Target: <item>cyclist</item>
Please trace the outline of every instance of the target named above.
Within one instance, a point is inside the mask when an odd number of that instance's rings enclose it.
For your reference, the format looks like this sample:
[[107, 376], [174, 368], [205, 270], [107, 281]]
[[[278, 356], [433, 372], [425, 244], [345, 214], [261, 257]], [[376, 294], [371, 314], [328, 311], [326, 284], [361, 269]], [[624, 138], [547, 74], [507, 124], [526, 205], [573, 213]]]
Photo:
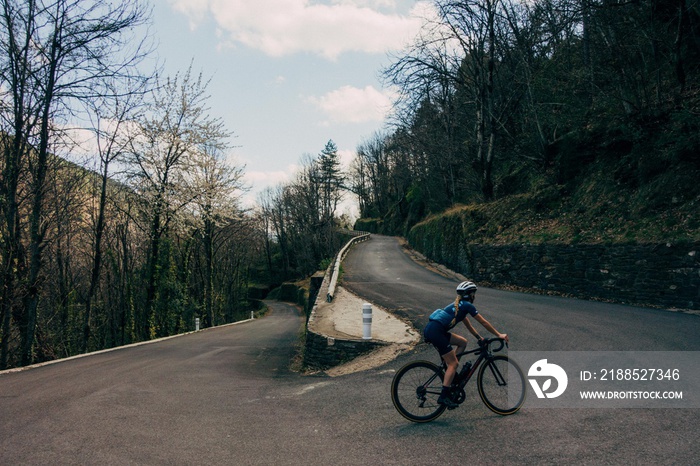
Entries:
[[[458, 285], [456, 289], [457, 295], [455, 301], [442, 309], [438, 309], [430, 315], [428, 324], [424, 328], [424, 337], [426, 341], [434, 345], [447, 366], [444, 377], [442, 390], [437, 402], [452, 410], [459, 405], [449, 398], [450, 387], [458, 366], [457, 354], [465, 350], [467, 345], [466, 337], [449, 332], [457, 323], [463, 322], [467, 329], [478, 341], [483, 340], [469, 320], [467, 315], [470, 315], [482, 325], [488, 331], [499, 338], [509, 341], [508, 335], [499, 333], [477, 310], [473, 304], [477, 287], [473, 282], [465, 281]], [[452, 349], [452, 344], [457, 345], [456, 349]]]

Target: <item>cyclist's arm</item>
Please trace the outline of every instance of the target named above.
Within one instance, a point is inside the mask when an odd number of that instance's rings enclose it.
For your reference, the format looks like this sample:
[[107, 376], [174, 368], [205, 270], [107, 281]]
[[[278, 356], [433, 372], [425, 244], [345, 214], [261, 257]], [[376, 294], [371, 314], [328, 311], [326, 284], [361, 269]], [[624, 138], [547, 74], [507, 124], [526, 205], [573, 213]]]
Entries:
[[509, 340], [507, 334], [502, 334], [495, 329], [480, 313], [473, 317], [487, 330], [494, 335], [500, 338], [502, 338], [508, 342]]
[[477, 340], [478, 341], [482, 339], [482, 338], [478, 333], [467, 317], [465, 317], [463, 321], [464, 324], [467, 329]]

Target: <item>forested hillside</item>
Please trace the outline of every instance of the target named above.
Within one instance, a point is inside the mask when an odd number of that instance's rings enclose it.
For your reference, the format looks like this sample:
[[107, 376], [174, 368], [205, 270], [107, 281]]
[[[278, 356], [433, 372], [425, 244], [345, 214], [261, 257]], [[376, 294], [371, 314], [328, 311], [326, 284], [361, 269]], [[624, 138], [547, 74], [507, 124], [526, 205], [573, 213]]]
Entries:
[[390, 130], [372, 137], [359, 146], [352, 177], [363, 219], [356, 224], [358, 229], [403, 234], [430, 215], [448, 215], [458, 211], [474, 242], [499, 243], [578, 242], [582, 243], [698, 240], [700, 188], [700, 7], [698, 2], [558, 0], [526, 2], [502, 0], [472, 1], [435, 1], [439, 14], [426, 23], [421, 37], [383, 72], [387, 81], [399, 87], [402, 96]]
[[[230, 134], [221, 121], [207, 113], [207, 81], [190, 69], [166, 78], [144, 70], [151, 51], [148, 40], [134, 32], [149, 22], [149, 7], [140, 1], [109, 2], [60, 1], [48, 3], [4, 1], [0, 22], [0, 369], [161, 337], [193, 329], [195, 316], [207, 327], [249, 316], [248, 288], [251, 263], [256, 260], [263, 235], [253, 217], [244, 215], [240, 204], [242, 168], [226, 162]], [[80, 160], [86, 170], [64, 159]]]

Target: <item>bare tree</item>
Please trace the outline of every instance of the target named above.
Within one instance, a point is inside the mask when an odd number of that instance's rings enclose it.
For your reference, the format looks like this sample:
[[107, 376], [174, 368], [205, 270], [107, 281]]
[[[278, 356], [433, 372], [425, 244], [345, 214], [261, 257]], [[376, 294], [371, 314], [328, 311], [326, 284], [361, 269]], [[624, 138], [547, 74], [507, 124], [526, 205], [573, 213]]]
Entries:
[[207, 144], [214, 144], [221, 148], [229, 134], [225, 129], [221, 120], [210, 116], [206, 104], [209, 97], [206, 91], [208, 83], [200, 76], [193, 75], [191, 67], [184, 73], [168, 79], [154, 91], [149, 109], [139, 123], [137, 131], [130, 143], [130, 149], [125, 157], [132, 184], [145, 201], [144, 217], [148, 222], [149, 252], [145, 306], [140, 321], [140, 338], [147, 339], [164, 330], [153, 327], [157, 286], [159, 281], [159, 266], [161, 242], [171, 226], [171, 222], [201, 194], [191, 184], [192, 179], [188, 172], [195, 163], [195, 158]]
[[193, 190], [200, 191], [193, 203], [196, 226], [195, 231], [201, 243], [203, 251], [203, 293], [205, 325], [212, 326], [217, 324], [214, 311], [215, 301], [215, 264], [218, 248], [227, 243], [222, 240], [231, 234], [231, 225], [242, 221], [242, 213], [239, 200], [244, 187], [242, 181], [243, 167], [227, 163], [223, 150], [227, 148], [223, 141], [209, 140], [194, 156], [190, 173]]
[[2, 293], [0, 305], [0, 317], [2, 321], [2, 337], [0, 363], [0, 369], [6, 368], [8, 363], [12, 316], [18, 305], [16, 291], [20, 277], [20, 262], [24, 263], [24, 253], [21, 240], [20, 213], [18, 198], [21, 178], [31, 146], [31, 139], [37, 125], [39, 112], [38, 103], [32, 83], [33, 68], [38, 54], [33, 42], [32, 31], [36, 19], [37, 9], [33, 3], [28, 4], [22, 11], [20, 5], [4, 0], [2, 4], [3, 37], [0, 43], [2, 50], [0, 54], [0, 93], [2, 93], [0, 142], [3, 152], [3, 161], [0, 200], [3, 214], [2, 235]]
[[[356, 161], [358, 168], [363, 171], [356, 174], [356, 188], [363, 199], [360, 205], [364, 205], [365, 209], [360, 211], [362, 216], [374, 216], [386, 213], [388, 205], [386, 198], [389, 192], [389, 181], [392, 175], [391, 167], [389, 166], [388, 153], [386, 149], [386, 136], [376, 133], [374, 136], [362, 142], [357, 149]], [[370, 206], [374, 207], [372, 211], [367, 211]]]
[[107, 96], [88, 102], [88, 114], [92, 120], [91, 129], [94, 134], [99, 165], [99, 186], [96, 193], [97, 207], [92, 210], [95, 214], [93, 230], [94, 236], [92, 243], [92, 262], [88, 290], [84, 300], [85, 304], [81, 350], [84, 352], [88, 350], [91, 333], [92, 310], [100, 279], [103, 262], [103, 237], [105, 232], [108, 184], [112, 176], [111, 170], [113, 163], [127, 152], [130, 145], [128, 126], [137, 119], [143, 105], [143, 96], [148, 84], [148, 79], [127, 80], [123, 90], [117, 89], [120, 83], [112, 83], [113, 88]]
[[[282, 189], [279, 185], [276, 190], [270, 187], [266, 188], [263, 192], [258, 195], [257, 201], [260, 211], [260, 215], [263, 237], [263, 242], [268, 273], [271, 281], [275, 281], [275, 269], [273, 266], [273, 236], [277, 236], [277, 242], [280, 248], [283, 252], [286, 245], [285, 237], [283, 233], [284, 227], [281, 223], [281, 219], [277, 219], [277, 201], [280, 197], [279, 191]], [[283, 261], [283, 267], [285, 274], [288, 268], [287, 261]]]
[[[3, 120], [11, 123], [12, 150], [6, 153], [6, 165], [11, 175], [2, 189], [10, 196], [6, 216], [7, 239], [12, 246], [5, 265], [14, 264], [20, 257], [17, 234], [10, 232], [18, 220], [16, 209], [16, 173], [26, 165], [31, 200], [30, 205], [26, 281], [27, 285], [15, 317], [19, 324], [21, 364], [28, 364], [32, 361], [41, 283], [42, 257], [47, 230], [45, 206], [47, 172], [51, 161], [50, 150], [58, 150], [56, 130], [75, 111], [77, 102], [88, 100], [106, 92], [101, 83], [107, 78], [123, 77], [135, 73], [135, 67], [144, 55], [143, 43], [132, 39], [133, 31], [148, 18], [148, 9], [138, 0], [129, 0], [114, 4], [106, 1], [54, 0], [50, 2], [2, 0], [2, 36], [3, 57], [0, 88], [8, 90], [4, 97]], [[16, 305], [14, 284], [19, 281], [15, 272], [7, 272], [4, 279], [3, 308], [3, 351], [2, 364], [6, 364], [7, 313]]]
[[[498, 133], [504, 130], [505, 116], [510, 108], [512, 81], [506, 78], [498, 79], [498, 74], [507, 71], [505, 50], [511, 37], [506, 17], [506, 0], [435, 0], [436, 17], [426, 19], [423, 30], [413, 45], [384, 72], [384, 76], [401, 89], [401, 99], [398, 114], [403, 125], [411, 126], [426, 123], [430, 130], [420, 137], [419, 142], [427, 147], [430, 158], [445, 178], [443, 184], [448, 187], [448, 199], [453, 202], [459, 198], [458, 189], [463, 176], [459, 171], [462, 166], [475, 166], [480, 172], [482, 196], [488, 200], [494, 197], [493, 173]], [[472, 137], [465, 135], [460, 127], [469, 121], [473, 126]], [[436, 147], [430, 140], [440, 133], [441, 146]], [[465, 157], [465, 147], [472, 149]], [[466, 138], [471, 142], [468, 146], [464, 144]], [[430, 122], [425, 117], [435, 119]]]

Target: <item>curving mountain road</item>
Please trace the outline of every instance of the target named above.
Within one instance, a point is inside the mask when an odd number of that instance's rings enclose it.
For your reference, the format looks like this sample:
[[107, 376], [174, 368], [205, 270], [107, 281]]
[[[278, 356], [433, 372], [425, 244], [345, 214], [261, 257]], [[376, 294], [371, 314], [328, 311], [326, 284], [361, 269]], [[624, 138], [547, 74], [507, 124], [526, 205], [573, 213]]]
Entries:
[[[483, 406], [473, 385], [467, 387], [467, 402], [428, 425], [414, 425], [397, 414], [390, 400], [389, 388], [395, 369], [416, 358], [438, 360], [433, 349], [424, 344], [379, 369], [331, 378], [323, 374], [303, 375], [288, 370], [303, 322], [300, 311], [285, 303], [269, 302], [273, 312], [263, 319], [199, 332], [141, 346], [131, 347], [17, 372], [0, 374], [0, 464], [135, 464], [230, 465], [275, 464], [452, 464], [482, 462], [501, 464], [563, 463], [626, 464], [635, 463], [692, 464], [700, 457], [698, 409], [524, 409], [510, 417], [498, 417]], [[496, 327], [510, 334], [514, 347], [524, 350], [620, 349], [700, 350], [700, 317], [690, 315], [565, 299], [480, 289], [476, 304]], [[343, 285], [368, 300], [396, 310], [420, 327], [429, 311], [452, 300], [455, 282], [426, 271], [404, 256], [395, 238], [377, 236], [352, 248], [344, 263]]]
[[[687, 314], [557, 297], [526, 294], [482, 288], [477, 293], [476, 306], [498, 330], [510, 334], [514, 348], [524, 351], [598, 351], [602, 350], [627, 351], [700, 351], [700, 317]], [[371, 240], [354, 248], [344, 261], [343, 286], [363, 297], [409, 319], [415, 327], [422, 328], [431, 312], [436, 308], [445, 306], [454, 300], [457, 281], [443, 277], [417, 265], [405, 254], [395, 238], [373, 235]]]

